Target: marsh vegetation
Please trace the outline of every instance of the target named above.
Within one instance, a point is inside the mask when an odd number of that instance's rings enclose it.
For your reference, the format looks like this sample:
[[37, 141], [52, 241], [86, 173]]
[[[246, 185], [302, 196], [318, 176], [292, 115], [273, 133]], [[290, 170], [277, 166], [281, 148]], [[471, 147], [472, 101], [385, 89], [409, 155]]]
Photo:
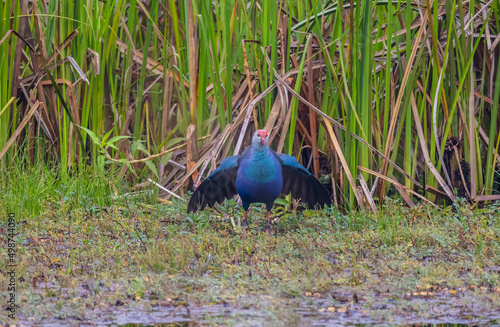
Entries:
[[[171, 205], [158, 204], [156, 193], [116, 197], [109, 180], [92, 172], [82, 172], [69, 184], [59, 183], [55, 173], [41, 168], [39, 181], [32, 178], [34, 172], [20, 170], [10, 182], [2, 185], [9, 196], [3, 195], [0, 214], [5, 215], [8, 206], [20, 204], [23, 213], [18, 216], [18, 265], [19, 317], [23, 324], [62, 323], [140, 323], [193, 321], [207, 325], [291, 325], [393, 322], [397, 324], [439, 322], [487, 322], [500, 317], [500, 217], [496, 206], [473, 210], [464, 203], [437, 210], [426, 204], [413, 208], [406, 207], [401, 199], [387, 201], [378, 214], [355, 212], [346, 214], [334, 208], [317, 211], [284, 212], [278, 208], [273, 211], [273, 227], [270, 235], [264, 233], [265, 207], [255, 206], [248, 227], [238, 229], [237, 220], [242, 217], [241, 208], [232, 200], [219, 208], [220, 212], [207, 210], [187, 215], [185, 202], [175, 199]], [[1, 300], [5, 302], [8, 293], [2, 291]], [[6, 283], [6, 276], [1, 274], [0, 283]]]
[[[189, 307], [193, 320], [206, 324], [271, 323], [292, 325], [314, 321], [377, 322], [398, 318], [402, 322], [445, 321], [447, 311], [456, 322], [499, 318], [500, 220], [497, 201], [500, 197], [499, 151], [500, 141], [500, 5], [498, 1], [436, 1], [226, 0], [0, 1], [0, 220], [12, 212], [17, 220], [19, 315], [23, 322], [62, 321], [105, 321], [121, 310], [163, 311], [183, 315]], [[331, 190], [333, 206], [322, 211], [305, 210], [288, 199], [281, 199], [273, 212], [273, 233], [262, 234], [263, 214], [259, 206], [253, 208], [252, 222], [245, 230], [237, 226], [242, 213], [237, 204], [230, 201], [216, 209], [186, 215], [188, 193], [226, 157], [240, 151], [249, 144], [253, 131], [266, 128], [273, 150], [293, 155]], [[2, 289], [0, 296], [3, 305], [8, 294]], [[166, 188], [158, 189], [149, 179]]]

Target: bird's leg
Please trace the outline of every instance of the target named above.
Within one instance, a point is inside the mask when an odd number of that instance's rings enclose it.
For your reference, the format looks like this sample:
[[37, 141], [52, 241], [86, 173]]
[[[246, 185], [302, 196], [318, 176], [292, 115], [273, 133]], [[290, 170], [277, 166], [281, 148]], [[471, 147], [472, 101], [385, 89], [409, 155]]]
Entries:
[[247, 212], [245, 209], [244, 213], [243, 222], [242, 221], [242, 226], [245, 227], [247, 226]]
[[267, 233], [269, 233], [270, 227], [271, 229], [270, 220], [270, 213], [268, 210], [267, 215], [267, 220], [264, 227], [264, 231]]

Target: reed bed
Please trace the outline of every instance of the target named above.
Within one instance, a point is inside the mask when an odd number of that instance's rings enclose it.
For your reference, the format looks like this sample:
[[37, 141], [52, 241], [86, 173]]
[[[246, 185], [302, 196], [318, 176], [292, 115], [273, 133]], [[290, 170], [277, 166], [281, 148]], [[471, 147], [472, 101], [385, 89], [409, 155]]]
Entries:
[[41, 162], [58, 167], [64, 180], [87, 164], [145, 186], [149, 176], [170, 191], [161, 197], [181, 196], [198, 183], [226, 156], [242, 152], [255, 128], [265, 128], [269, 133], [272, 148], [295, 156], [316, 175], [330, 182], [335, 205], [345, 208], [376, 211], [387, 195], [398, 193], [410, 208], [419, 202], [446, 203], [464, 200], [474, 205], [500, 199], [499, 182], [500, 14], [499, 1], [451, 0], [401, 1], [261, 0], [165, 0], [97, 1], [0, 1], [0, 157], [2, 174], [7, 174], [11, 165], [20, 161], [29, 166]]

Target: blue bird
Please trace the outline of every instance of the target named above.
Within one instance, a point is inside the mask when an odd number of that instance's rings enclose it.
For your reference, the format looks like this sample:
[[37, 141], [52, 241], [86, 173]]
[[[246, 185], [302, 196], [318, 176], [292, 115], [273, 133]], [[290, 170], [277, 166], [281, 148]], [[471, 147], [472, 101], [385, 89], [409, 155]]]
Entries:
[[294, 157], [284, 154], [278, 154], [268, 147], [268, 136], [266, 130], [257, 130], [252, 137], [252, 145], [246, 149], [242, 154], [229, 157], [223, 160], [220, 166], [210, 174], [206, 180], [202, 182], [192, 195], [188, 205], [188, 213], [193, 212], [199, 209], [203, 210], [207, 206], [211, 207], [216, 203], [221, 203], [226, 199], [230, 199], [238, 193], [242, 201], [244, 212], [243, 225], [247, 225], [247, 213], [251, 203], [266, 203], [267, 219], [265, 230], [270, 228], [270, 212], [276, 199], [280, 194], [285, 195], [291, 194], [293, 198], [300, 200], [309, 206], [323, 206], [331, 203], [328, 191], [306, 168], [299, 164]]

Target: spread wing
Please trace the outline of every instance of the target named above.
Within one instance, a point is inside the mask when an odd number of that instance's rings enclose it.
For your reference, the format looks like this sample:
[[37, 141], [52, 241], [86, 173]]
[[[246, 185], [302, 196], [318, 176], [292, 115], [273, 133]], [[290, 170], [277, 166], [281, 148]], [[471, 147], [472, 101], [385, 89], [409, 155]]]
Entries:
[[212, 207], [217, 203], [221, 203], [226, 199], [230, 199], [237, 194], [236, 181], [237, 173], [242, 157], [246, 154], [244, 150], [243, 154], [229, 157], [223, 160], [220, 166], [209, 175], [207, 179], [200, 184], [193, 194], [189, 202], [187, 211], [188, 213], [197, 211], [199, 209], [203, 210], [207, 206]]
[[331, 200], [328, 192], [321, 182], [303, 166], [299, 164], [295, 157], [284, 154], [276, 154], [276, 155], [281, 163], [282, 168], [283, 182], [282, 195], [287, 195], [291, 193], [292, 197], [301, 201], [311, 208], [317, 206], [321, 207], [331, 204]]

